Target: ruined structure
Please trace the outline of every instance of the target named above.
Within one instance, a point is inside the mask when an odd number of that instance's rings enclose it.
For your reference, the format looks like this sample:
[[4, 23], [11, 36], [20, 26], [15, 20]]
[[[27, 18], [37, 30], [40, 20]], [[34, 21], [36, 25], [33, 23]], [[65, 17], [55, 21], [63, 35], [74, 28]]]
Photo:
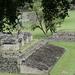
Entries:
[[38, 74], [47, 74], [49, 71], [50, 73], [50, 71], [57, 61], [61, 56], [64, 52], [65, 50], [65, 49], [57, 46], [51, 45], [53, 44], [46, 43], [38, 49], [36, 49], [36, 51], [26, 59], [25, 60], [23, 59], [20, 66], [20, 71], [21, 73], [25, 73]]
[[75, 42], [75, 32], [61, 32], [59, 31], [55, 33], [51, 36], [44, 39], [47, 39], [48, 41], [49, 42]]
[[50, 71], [57, 61], [62, 55], [65, 51], [65, 49], [54, 45], [48, 43], [42, 40], [38, 40], [37, 42], [32, 45], [22, 52], [3, 52], [5, 51], [0, 52], [0, 72], [4, 72], [2, 73], [6, 72], [11, 73], [24, 73], [39, 74], [47, 74], [49, 71], [50, 73]]
[[0, 33], [0, 49], [3, 50], [11, 50], [11, 51], [15, 50], [19, 50], [19, 46], [20, 47], [24, 46], [24, 44], [28, 43], [33, 40], [33, 37], [31, 33], [27, 32], [20, 32], [20, 34], [16, 33], [17, 34], [9, 34], [5, 32], [6, 33]]
[[[58, 60], [62, 55], [65, 51], [65, 48], [60, 47], [56, 46], [44, 41], [45, 40], [39, 40], [23, 51], [20, 51], [14, 52], [14, 50], [18, 50], [21, 47], [25, 45], [23, 44], [29, 43], [33, 38], [32, 34], [28, 32], [21, 32], [18, 36], [17, 32], [16, 34], [0, 33], [0, 49], [1, 47], [0, 56], [0, 72], [15, 73], [26, 73], [30, 74], [28, 73], [33, 74], [45, 74], [49, 73]], [[74, 39], [75, 34], [73, 33], [72, 35], [71, 33], [67, 35], [66, 34], [68, 33], [64, 32], [60, 32], [62, 33], [56, 32], [58, 33], [54, 33], [51, 37], [46, 38], [49, 40], [47, 41], [56, 41], [54, 40], [59, 41], [56, 39], [59, 39], [63, 37], [64, 38], [70, 36], [71, 38], [73, 37]], [[8, 51], [4, 51], [6, 50], [10, 50], [13, 52]]]

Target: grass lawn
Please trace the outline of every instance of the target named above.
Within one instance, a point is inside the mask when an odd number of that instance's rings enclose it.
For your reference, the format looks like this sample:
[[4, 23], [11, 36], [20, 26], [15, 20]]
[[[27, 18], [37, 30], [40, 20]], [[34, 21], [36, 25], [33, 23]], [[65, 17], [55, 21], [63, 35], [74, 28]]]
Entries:
[[[59, 61], [57, 63], [53, 69], [52, 68], [51, 75], [52, 75], [74, 75], [75, 71], [75, 42], [51, 42], [51, 44], [52, 44], [66, 48], [66, 51]], [[64, 74], [62, 74], [62, 73], [63, 73]]]
[[70, 12], [69, 10], [69, 16], [71, 17], [66, 17], [65, 21], [61, 24], [61, 28], [57, 28], [57, 30], [64, 31], [75, 31], [75, 10], [71, 10]]
[[[39, 29], [34, 30], [36, 31], [28, 30], [21, 30], [24, 31], [29, 32], [33, 34], [33, 38], [36, 39], [43, 39], [45, 36], [41, 30]], [[50, 34], [52, 33], [48, 32], [48, 36], [52, 35]]]

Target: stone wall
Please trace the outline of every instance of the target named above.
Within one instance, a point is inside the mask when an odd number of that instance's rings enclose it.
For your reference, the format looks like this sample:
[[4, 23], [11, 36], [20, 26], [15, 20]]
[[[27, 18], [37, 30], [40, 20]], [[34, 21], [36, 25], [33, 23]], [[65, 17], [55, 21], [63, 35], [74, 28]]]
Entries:
[[44, 70], [44, 71], [39, 70], [36, 68], [32, 68], [25, 65], [20, 65], [20, 73], [23, 73], [28, 74], [26, 73], [31, 74], [47, 74], [49, 72]]
[[[15, 52], [4, 52], [6, 51], [1, 52], [1, 53], [4, 58], [9, 58], [9, 57], [13, 58], [11, 57], [15, 58], [26, 59], [28, 56], [29, 58], [29, 54], [30, 56], [35, 50], [36, 52], [36, 48], [37, 49], [43, 45], [45, 43], [39, 40], [33, 44], [29, 47], [23, 51]], [[34, 45], [35, 45], [35, 46], [34, 47]]]
[[[21, 66], [23, 66], [22, 63], [19, 63], [23, 61], [23, 58], [26, 58], [24, 60], [30, 56], [35, 50], [36, 47], [41, 47], [38, 45], [42, 44], [40, 45], [45, 44], [43, 42], [39, 40], [40, 41], [38, 41], [25, 50], [26, 51], [20, 52], [7, 52], [1, 51], [0, 54], [0, 72], [1, 72], [5, 73], [3, 72], [11, 73], [24, 73], [23, 67]], [[38, 72], [37, 68], [36, 70], [34, 68], [35, 72], [37, 70], [37, 72]], [[35, 44], [35, 48], [34, 46]], [[27, 68], [26, 70], [28, 70]], [[27, 52], [28, 52], [28, 53], [27, 54]], [[24, 67], [25, 69], [25, 66]], [[30, 70], [31, 72], [31, 69]], [[33, 69], [32, 68], [32, 70], [33, 70]], [[39, 70], [39, 72], [40, 72], [40, 71]]]
[[17, 59], [13, 58], [4, 58], [0, 56], [0, 72], [1, 72], [5, 73], [3, 72], [10, 73], [20, 73], [20, 71], [19, 67], [17, 63]]
[[32, 21], [36, 22], [37, 21], [37, 17], [35, 13], [25, 13], [25, 11], [22, 15], [22, 18], [25, 19], [30, 19], [30, 21]]
[[1, 34], [0, 37], [0, 44], [1, 48], [0, 49], [3, 50], [12, 50], [10, 51], [15, 50], [19, 50], [19, 46], [20, 47], [24, 46], [24, 44], [28, 43], [33, 40], [33, 37], [31, 33], [27, 32], [20, 32], [19, 36], [18, 33], [14, 34], [2, 33], [0, 33]]
[[9, 50], [10, 51], [19, 50], [19, 44], [18, 43], [16, 44], [4, 44], [1, 46], [1, 50]]
[[51, 36], [44, 39], [47, 39], [48, 41], [49, 42], [75, 42], [75, 32], [61, 32], [59, 31], [55, 33]]

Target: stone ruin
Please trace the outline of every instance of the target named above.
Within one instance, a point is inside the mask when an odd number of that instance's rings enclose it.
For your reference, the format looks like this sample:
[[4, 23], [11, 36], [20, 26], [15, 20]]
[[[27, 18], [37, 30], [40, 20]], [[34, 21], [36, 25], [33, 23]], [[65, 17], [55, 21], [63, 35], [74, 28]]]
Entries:
[[51, 36], [44, 39], [46, 39], [50, 42], [75, 42], [75, 32], [61, 32], [59, 31], [55, 33]]
[[36, 51], [26, 59], [25, 60], [23, 59], [20, 66], [20, 72], [23, 73], [37, 74], [46, 74], [51, 71], [51, 70], [56, 63], [57, 61], [65, 51], [65, 49], [57, 46], [51, 45], [53, 44], [46, 43], [38, 49], [36, 49]]
[[0, 31], [0, 50], [11, 50], [9, 51], [19, 50], [20, 47], [24, 46], [24, 44], [28, 43], [33, 40], [33, 37], [31, 33], [27, 32], [20, 32], [20, 34], [17, 33], [13, 34], [8, 34], [7, 32], [1, 33]]
[[[13, 73], [24, 73], [28, 74], [26, 73], [30, 74], [28, 73], [33, 74], [46, 74], [50, 72], [53, 67], [60, 58], [65, 51], [65, 48], [60, 47], [56, 46], [44, 41], [45, 40], [39, 40], [23, 51], [19, 51], [15, 52], [3, 51], [6, 50], [18, 50], [20, 46], [21, 47], [25, 45], [23, 44], [29, 43], [33, 38], [31, 33], [27, 32], [21, 32], [18, 36], [16, 32], [16, 34], [14, 34], [0, 33], [0, 49], [1, 47], [0, 56], [0, 72]], [[54, 33], [51, 37], [46, 38], [47, 40], [51, 42], [52, 41], [58, 41], [57, 39], [61, 39], [65, 38], [64, 39], [68, 37], [68, 41], [70, 37], [71, 40], [73, 36], [74, 39], [75, 34], [73, 33], [74, 34], [70, 33], [69, 34], [66, 32], [56, 32], [58, 33]], [[62, 40], [58, 40], [60, 41]]]
[[28, 73], [33, 74], [45, 74], [49, 73], [58, 60], [62, 55], [65, 51], [65, 49], [60, 47], [56, 46], [44, 41], [45, 40], [38, 40], [37, 42], [32, 45], [22, 52], [2, 52], [4, 51], [0, 52], [0, 72], [1, 72], [5, 73], [3, 72], [14, 73], [24, 73], [28, 74], [26, 73], [30, 74]]

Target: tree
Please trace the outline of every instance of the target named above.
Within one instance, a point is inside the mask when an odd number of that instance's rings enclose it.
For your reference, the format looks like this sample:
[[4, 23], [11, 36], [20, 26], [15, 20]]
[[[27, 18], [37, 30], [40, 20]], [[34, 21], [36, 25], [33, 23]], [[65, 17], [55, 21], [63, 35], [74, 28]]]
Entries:
[[41, 4], [42, 8], [41, 7], [42, 11], [41, 12], [43, 13], [38, 13], [36, 9], [35, 12], [36, 10], [36, 14], [38, 19], [38, 23], [33, 25], [32, 26], [33, 31], [34, 29], [39, 28], [42, 30], [46, 37], [47, 35], [48, 30], [52, 31], [50, 32], [52, 33], [56, 31], [56, 27], [57, 25], [62, 23], [66, 16], [68, 16], [68, 14], [69, 2], [66, 0], [51, 0], [45, 1], [47, 0], [42, 0], [42, 6]]
[[73, 0], [68, 0], [69, 3], [73, 2], [71, 1]]
[[42, 0], [42, 3], [44, 15], [45, 20], [47, 20], [51, 21], [57, 18], [66, 19], [64, 18], [68, 15], [69, 3], [67, 0], [51, 0], [45, 1], [47, 0]]
[[75, 9], [75, 0], [72, 0], [71, 3], [71, 9]]
[[73, 1], [70, 3], [75, 4], [75, 0], [71, 0]]
[[38, 11], [36, 8], [35, 13], [37, 17], [37, 21], [36, 22], [32, 24], [31, 29], [34, 30], [37, 28], [38, 28], [43, 32], [46, 37], [47, 35], [47, 33], [50, 29], [51, 34], [54, 34], [52, 33], [56, 31], [56, 25], [58, 24], [62, 24], [60, 23], [64, 21], [62, 19], [58, 19], [51, 21], [47, 21], [49, 20], [45, 21], [44, 16], [42, 11]]
[[[44, 18], [46, 22], [48, 21], [53, 24], [49, 25], [53, 28], [55, 25], [54, 26], [53, 21], [59, 19], [63, 19], [64, 20], [66, 16], [68, 16], [69, 2], [66, 0], [51, 0], [45, 1], [47, 0], [42, 0], [42, 5], [44, 14]], [[60, 22], [57, 23], [60, 24]], [[56, 24], [56, 23], [55, 22], [55, 24]]]
[[13, 29], [17, 28], [16, 18], [17, 20], [18, 18], [18, 17], [20, 14], [19, 8], [24, 6], [26, 2], [30, 3], [33, 1], [31, 0], [0, 0], [0, 31], [2, 32], [6, 30], [8, 30], [10, 33]]
[[[58, 21], [56, 24], [56, 20], [59, 19], [65, 19], [65, 18], [68, 14], [69, 2], [66, 0], [51, 0], [45, 1], [47, 0], [41, 0], [42, 6], [41, 4], [42, 8], [44, 21], [45, 25], [45, 28], [51, 29], [49, 30], [53, 32], [54, 30], [55, 32], [55, 27], [54, 29], [55, 25], [56, 25], [60, 22]], [[0, 15], [0, 31], [10, 30], [8, 31], [10, 31], [14, 29], [15, 28], [17, 28], [16, 18], [17, 20], [19, 15], [20, 15], [19, 10], [19, 8], [24, 6], [26, 2], [30, 3], [33, 1], [31, 0], [0, 0], [0, 12], [1, 10]]]

